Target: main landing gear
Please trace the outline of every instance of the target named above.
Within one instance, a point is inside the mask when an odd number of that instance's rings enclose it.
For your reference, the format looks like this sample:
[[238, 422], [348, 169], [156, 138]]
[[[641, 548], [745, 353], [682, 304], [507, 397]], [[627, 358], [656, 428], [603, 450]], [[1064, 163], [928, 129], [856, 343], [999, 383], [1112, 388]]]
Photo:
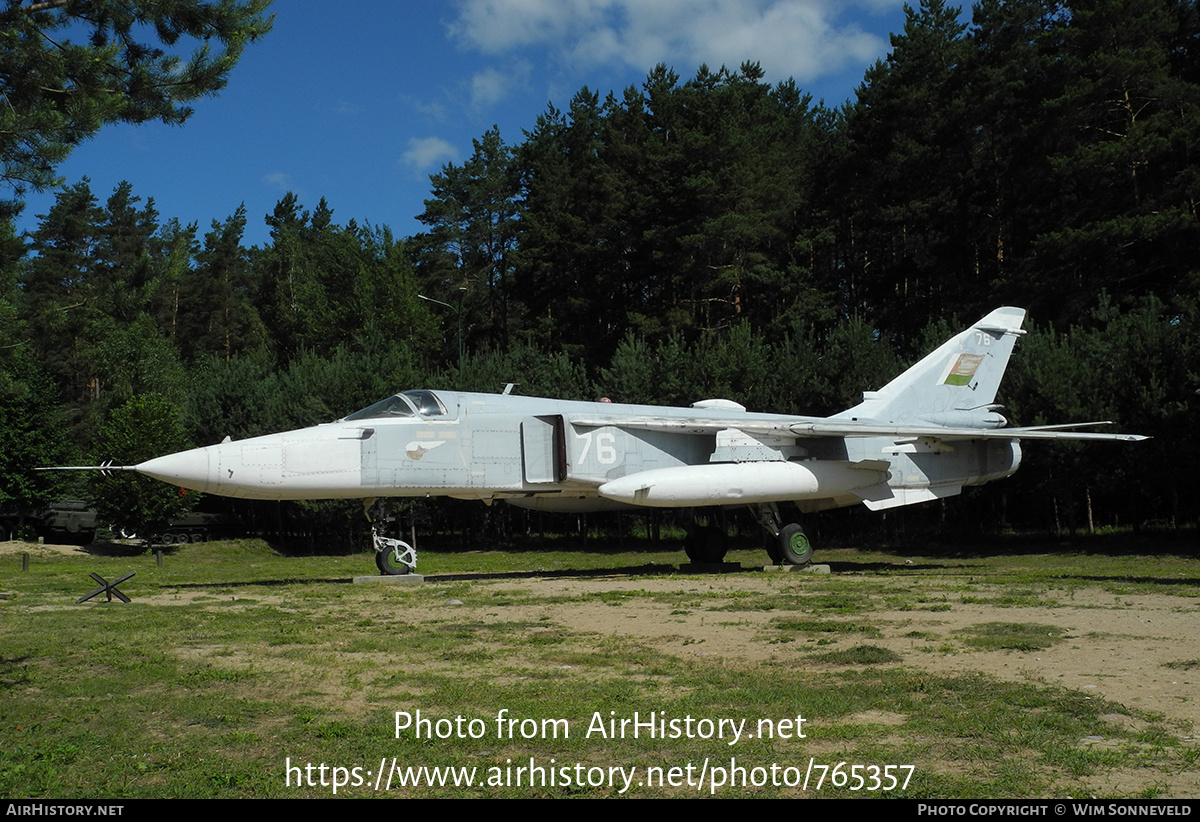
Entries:
[[[776, 564], [802, 566], [810, 564], [814, 551], [812, 544], [800, 524], [795, 522], [784, 523], [775, 502], [749, 506], [768, 535], [767, 550], [772, 561]], [[711, 514], [705, 519], [692, 510], [692, 523], [688, 526], [684, 544], [686, 555], [695, 564], [713, 564], [723, 562], [727, 549], [727, 537], [724, 529], [713, 523]]]
[[749, 506], [768, 535], [767, 550], [770, 557], [775, 564], [798, 565], [806, 565], [811, 562], [814, 550], [812, 545], [800, 524], [795, 522], [784, 524], [775, 503], [766, 503]]
[[704, 525], [692, 524], [687, 530], [684, 542], [684, 549], [690, 561], [697, 564], [716, 564], [723, 561], [727, 551], [727, 536], [725, 530], [713, 524]]
[[411, 546], [402, 540], [380, 534], [376, 519], [382, 522], [394, 521], [394, 517], [389, 517], [386, 510], [386, 505], [381, 505], [378, 517], [372, 515], [372, 510], [377, 500], [372, 498], [364, 500], [364, 513], [372, 527], [372, 538], [376, 564], [381, 574], [389, 576], [404, 575], [414, 572], [417, 561], [417, 551]]

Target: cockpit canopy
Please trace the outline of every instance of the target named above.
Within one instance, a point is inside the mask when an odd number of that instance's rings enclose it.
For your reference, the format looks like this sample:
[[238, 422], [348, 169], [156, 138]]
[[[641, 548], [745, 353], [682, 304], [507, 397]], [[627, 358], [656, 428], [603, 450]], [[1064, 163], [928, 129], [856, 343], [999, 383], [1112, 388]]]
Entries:
[[447, 412], [445, 406], [437, 396], [429, 390], [417, 389], [394, 395], [345, 417], [343, 421], [356, 421], [374, 419], [413, 417], [418, 415], [422, 417], [432, 417], [445, 416]]

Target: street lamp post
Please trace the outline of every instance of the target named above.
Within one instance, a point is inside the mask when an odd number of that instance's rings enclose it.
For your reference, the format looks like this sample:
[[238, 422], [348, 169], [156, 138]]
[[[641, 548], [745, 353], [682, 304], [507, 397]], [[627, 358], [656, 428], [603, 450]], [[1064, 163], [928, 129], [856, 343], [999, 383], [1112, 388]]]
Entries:
[[[460, 309], [446, 302], [439, 300], [421, 294], [417, 294], [420, 299], [440, 305], [450, 309], [454, 312], [457, 318], [458, 334], [458, 367], [460, 384], [463, 376], [464, 364], [462, 313]], [[465, 290], [464, 286], [459, 288], [460, 292]]]

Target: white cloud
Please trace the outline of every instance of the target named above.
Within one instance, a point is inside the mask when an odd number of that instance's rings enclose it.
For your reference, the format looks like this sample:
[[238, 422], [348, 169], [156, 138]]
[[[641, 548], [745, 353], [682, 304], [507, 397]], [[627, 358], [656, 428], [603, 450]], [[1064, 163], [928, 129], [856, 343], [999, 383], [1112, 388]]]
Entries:
[[476, 108], [483, 108], [503, 100], [508, 94], [510, 84], [509, 76], [493, 68], [487, 68], [473, 75], [471, 82], [471, 105]]
[[283, 191], [287, 191], [292, 190], [292, 180], [290, 175], [282, 172], [275, 172], [267, 174], [263, 178], [263, 182], [273, 188]]
[[609, 0], [468, 0], [460, 8], [459, 18], [448, 26], [451, 35], [468, 43], [485, 53], [500, 54], [519, 47], [562, 40], [582, 28], [591, 28], [605, 8], [614, 4]]
[[443, 123], [447, 121], [448, 115], [446, 107], [444, 103], [436, 101], [423, 101], [418, 99], [406, 98], [418, 113], [431, 121], [438, 123]]
[[425, 172], [446, 162], [451, 162], [458, 158], [458, 152], [450, 142], [438, 137], [427, 137], [423, 138], [411, 138], [408, 142], [408, 147], [401, 156], [400, 163], [418, 172]]
[[476, 109], [486, 109], [501, 102], [526, 83], [533, 67], [527, 60], [517, 59], [510, 62], [503, 70], [491, 67], [485, 68], [473, 75], [470, 82], [470, 99], [472, 107]]
[[790, 76], [802, 83], [853, 64], [866, 62], [886, 51], [886, 42], [858, 26], [852, 18], [898, 7], [899, 0], [654, 0], [466, 0], [449, 32], [465, 46], [487, 54], [503, 54], [531, 46], [548, 46], [560, 59], [579, 68], [601, 65], [625, 65], [644, 71], [663, 61], [685, 74], [703, 62], [714, 70], [722, 64], [734, 70], [747, 60], [760, 62], [771, 81]]

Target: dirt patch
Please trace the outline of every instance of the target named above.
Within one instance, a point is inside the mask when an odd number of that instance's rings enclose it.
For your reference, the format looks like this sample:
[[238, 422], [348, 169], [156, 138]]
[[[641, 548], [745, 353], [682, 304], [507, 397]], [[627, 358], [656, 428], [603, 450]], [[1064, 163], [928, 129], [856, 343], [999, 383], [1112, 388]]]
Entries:
[[[934, 610], [871, 609], [862, 616], [822, 615], [819, 619], [846, 625], [847, 632], [816, 636], [791, 633], [778, 620], [806, 619], [804, 612], [764, 610], [719, 610], [723, 593], [735, 604], [745, 594], [771, 594], [779, 589], [778, 577], [745, 572], [702, 579], [581, 580], [549, 579], [496, 584], [500, 587], [553, 600], [627, 592], [628, 599], [509, 606], [504, 609], [504, 619], [547, 619], [573, 630], [627, 638], [680, 657], [719, 657], [738, 663], [815, 665], [811, 657], [818, 643], [875, 645], [895, 651], [905, 664], [947, 674], [985, 673], [1008, 681], [1058, 685], [1174, 721], [1182, 736], [1200, 740], [1200, 700], [1196, 699], [1200, 665], [1187, 664], [1200, 658], [1200, 633], [1193, 630], [1200, 612], [1200, 602], [1178, 596], [1147, 594], [1115, 596], [1093, 588], [1078, 592], [1052, 606], [1014, 607], [963, 601], [953, 596]], [[993, 623], [1042, 624], [1063, 629], [1052, 646], [1036, 650], [977, 650], [963, 640], [969, 628]], [[917, 593], [931, 586], [929, 577], [900, 579], [896, 583]], [[990, 587], [999, 599], [1003, 586], [974, 586], [973, 598], [985, 599]], [[689, 594], [705, 595], [694, 608], [688, 605]], [[878, 630], [860, 634], [848, 629], [869, 625]]]
[[[1183, 741], [1200, 745], [1200, 700], [1195, 699], [1200, 677], [1200, 634], [1194, 630], [1200, 606], [1195, 599], [1164, 594], [1114, 595], [1095, 588], [1070, 593], [1052, 605], [1017, 606], [993, 604], [1007, 600], [1006, 586], [974, 584], [970, 596], [949, 594], [936, 603], [906, 609], [865, 607], [861, 616], [812, 615], [792, 610], [737, 609], [739, 602], [783, 589], [776, 575], [744, 573], [702, 579], [598, 580], [582, 581], [551, 579], [508, 586], [548, 599], [606, 595], [606, 601], [506, 607], [505, 619], [548, 619], [569, 629], [626, 639], [681, 658], [707, 657], [740, 666], [764, 664], [817, 668], [825, 651], [864, 645], [890, 650], [899, 656], [901, 665], [948, 675], [986, 674], [1004, 681], [1059, 686], [1127, 707], [1134, 715], [1106, 714], [1108, 723], [1138, 733], [1160, 718]], [[1108, 771], [1087, 781], [1093, 796], [1138, 795], [1151, 791], [1170, 796], [1191, 796], [1200, 790], [1200, 777], [1190, 769], [1174, 771], [1140, 768]], [[1044, 626], [1048, 645], [1034, 650], [1007, 649], [983, 650], [967, 641], [980, 626], [1011, 625], [1029, 631]], [[894, 591], [908, 589], [916, 600], [944, 580], [916, 577], [888, 581]], [[855, 717], [860, 722], [885, 728], [903, 726], [906, 716], [880, 710]], [[848, 629], [807, 634], [788, 630], [792, 624]], [[1103, 748], [1114, 741], [1098, 737], [1080, 740], [1080, 748]], [[793, 590], [821, 586], [819, 577], [786, 585]], [[951, 774], [961, 763], [945, 762], [932, 769]]]
[[87, 554], [86, 546], [72, 545], [31, 543], [20, 541], [5, 541], [0, 543], [0, 556], [19, 555], [23, 553], [28, 553], [32, 556]]

